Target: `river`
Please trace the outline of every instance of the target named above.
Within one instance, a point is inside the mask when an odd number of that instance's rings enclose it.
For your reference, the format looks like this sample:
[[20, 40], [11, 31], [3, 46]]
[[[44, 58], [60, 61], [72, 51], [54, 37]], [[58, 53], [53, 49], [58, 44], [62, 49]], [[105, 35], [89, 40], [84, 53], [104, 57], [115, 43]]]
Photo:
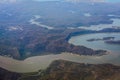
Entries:
[[[0, 56], [0, 67], [5, 69], [9, 71], [21, 73], [37, 72], [38, 70], [45, 69], [49, 66], [52, 61], [62, 59], [62, 60], [66, 60], [80, 63], [83, 63], [96, 64], [109, 63], [117, 65], [120, 65], [120, 55], [118, 56], [119, 55], [108, 54], [110, 55], [96, 56], [83, 56], [83, 55], [81, 56], [70, 53], [64, 53], [56, 55], [52, 54], [50, 55], [38, 56], [30, 57], [22, 61], [16, 60], [8, 57]], [[117, 60], [118, 58], [119, 60]]]
[[[45, 69], [49, 66], [52, 61], [62, 59], [62, 60], [66, 60], [80, 63], [99, 64], [106, 63], [110, 63], [115, 65], [119, 65], [120, 67], [120, 45], [106, 44], [102, 41], [99, 41], [89, 42], [85, 40], [93, 38], [110, 37], [115, 37], [115, 39], [120, 39], [120, 33], [100, 33], [98, 34], [89, 34], [77, 36], [72, 37], [69, 41], [69, 43], [76, 45], [81, 45], [94, 49], [104, 49], [110, 51], [111, 53], [107, 55], [99, 56], [83, 56], [83, 55], [81, 56], [70, 53], [64, 53], [55, 55], [53, 54], [49, 55], [39, 56], [30, 57], [26, 59], [21, 61], [13, 59], [13, 58], [2, 56], [0, 56], [0, 67], [10, 71], [15, 72], [22, 73], [35, 72], [41, 69]], [[37, 23], [33, 20], [35, 19], [31, 19], [32, 24], [36, 24], [41, 25], [40, 23]], [[52, 29], [52, 27], [50, 27], [42, 26], [43, 27], [50, 29]], [[41, 17], [36, 17], [35, 20], [38, 18], [39, 18]], [[115, 22], [112, 24], [116, 24]], [[119, 22], [118, 20], [115, 21]], [[93, 29], [95, 28], [90, 28]], [[110, 24], [109, 26], [111, 26]]]

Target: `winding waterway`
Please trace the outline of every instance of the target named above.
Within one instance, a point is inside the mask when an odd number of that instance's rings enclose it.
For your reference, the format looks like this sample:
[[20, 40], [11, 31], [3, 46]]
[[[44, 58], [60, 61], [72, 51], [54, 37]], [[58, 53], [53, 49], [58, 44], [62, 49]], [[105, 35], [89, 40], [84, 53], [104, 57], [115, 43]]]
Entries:
[[46, 25], [41, 23], [42, 22], [35, 21], [41, 18], [41, 16], [37, 15], [35, 15], [34, 18], [30, 19], [29, 23], [30, 21], [30, 24], [32, 24], [45, 28], [49, 29], [53, 29], [53, 27], [49, 26]]
[[111, 54], [100, 56], [83, 56], [83, 55], [81, 56], [69, 53], [61, 53], [63, 54], [53, 55], [55, 54], [40, 56], [36, 56], [28, 58], [22, 61], [17, 60], [7, 57], [0, 56], [0, 67], [13, 72], [23, 73], [36, 72], [39, 70], [44, 69], [45, 69], [50, 65], [52, 61], [62, 59], [62, 60], [66, 60], [80, 63], [86, 63], [93, 64], [97, 64], [110, 63], [116, 65], [120, 65], [120, 55]]

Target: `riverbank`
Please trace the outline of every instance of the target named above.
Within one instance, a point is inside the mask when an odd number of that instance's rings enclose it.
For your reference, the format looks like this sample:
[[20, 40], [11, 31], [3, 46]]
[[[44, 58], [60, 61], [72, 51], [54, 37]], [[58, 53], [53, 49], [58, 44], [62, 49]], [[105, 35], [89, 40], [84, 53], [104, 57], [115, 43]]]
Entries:
[[77, 80], [81, 79], [90, 80], [105, 79], [106, 80], [106, 79], [113, 80], [118, 80], [120, 79], [119, 74], [120, 76], [120, 66], [116, 66], [111, 64], [91, 64], [79, 63], [70, 61], [62, 60], [56, 60], [52, 62], [49, 66], [49, 67], [44, 70], [40, 70], [36, 72], [28, 73], [17, 73], [8, 71], [1, 68], [0, 69], [0, 80], [39, 80], [37, 79], [42, 80], [57, 80], [61, 78], [62, 80], [62, 78], [66, 80]]

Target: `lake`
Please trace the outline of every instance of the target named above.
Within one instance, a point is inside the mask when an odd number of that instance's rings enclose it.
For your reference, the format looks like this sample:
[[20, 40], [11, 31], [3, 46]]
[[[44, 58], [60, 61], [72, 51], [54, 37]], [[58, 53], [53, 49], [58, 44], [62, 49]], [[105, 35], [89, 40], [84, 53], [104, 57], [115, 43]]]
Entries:
[[77, 28], [88, 30], [96, 30], [97, 31], [108, 28], [115, 28], [115, 29], [119, 28], [120, 30], [120, 19], [115, 18], [117, 19], [112, 18], [111, 20], [114, 22], [111, 24], [105, 24], [93, 25], [89, 26], [91, 27], [81, 26]]
[[96, 49], [100, 49], [112, 51], [116, 52], [120, 52], [120, 44], [108, 44], [103, 41], [105, 40], [93, 41], [88, 41], [86, 40], [93, 39], [101, 39], [105, 37], [115, 37], [115, 40], [120, 40], [120, 33], [96, 33], [94, 34], [88, 34], [77, 36], [72, 37], [69, 41], [69, 43], [76, 45], [81, 45], [85, 46], [89, 48]]

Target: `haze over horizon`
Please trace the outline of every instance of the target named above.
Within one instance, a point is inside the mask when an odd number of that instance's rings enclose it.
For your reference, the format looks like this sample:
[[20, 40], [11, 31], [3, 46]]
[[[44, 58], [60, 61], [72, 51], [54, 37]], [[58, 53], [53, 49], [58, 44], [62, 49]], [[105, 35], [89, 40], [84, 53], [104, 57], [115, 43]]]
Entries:
[[[77, 1], [75, 2], [81, 1], [79, 2], [84, 1], [91, 1], [98, 2], [96, 1], [100, 2], [103, 1], [101, 2], [105, 1], [110, 2], [120, 2], [120, 0], [63, 0], [66, 1]], [[62, 1], [60, 0], [34, 0], [37, 1]]]
[[0, 0], [0, 2], [12, 2], [13, 3], [17, 1], [65, 1], [78, 2], [120, 2], [120, 0]]

